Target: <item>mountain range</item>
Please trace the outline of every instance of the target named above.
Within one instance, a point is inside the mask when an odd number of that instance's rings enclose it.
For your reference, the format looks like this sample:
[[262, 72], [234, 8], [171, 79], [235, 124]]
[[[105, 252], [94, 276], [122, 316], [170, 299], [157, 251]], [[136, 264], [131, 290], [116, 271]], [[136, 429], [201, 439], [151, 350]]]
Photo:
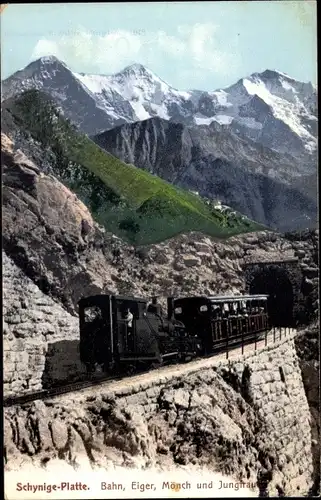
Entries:
[[266, 226], [284, 231], [301, 227], [315, 223], [317, 188], [316, 175], [305, 173], [306, 165], [301, 165], [299, 161], [288, 155], [278, 153], [223, 129], [215, 122], [207, 126], [198, 126], [190, 127], [170, 122], [160, 118], [152, 118], [144, 121], [124, 125], [97, 135], [92, 138], [98, 145], [126, 163], [133, 164], [183, 188], [196, 191], [203, 197], [213, 198], [213, 194], [218, 199], [254, 220], [258, 221]]
[[[317, 170], [316, 166], [317, 122], [316, 88], [310, 83], [300, 82], [281, 72], [268, 70], [241, 79], [230, 87], [209, 92], [197, 90], [178, 91], [140, 64], [135, 64], [114, 75], [91, 75], [73, 72], [64, 63], [52, 55], [35, 61], [2, 82], [2, 100], [7, 102], [29, 89], [41, 90], [51, 97], [60, 113], [101, 148], [126, 163], [147, 171], [181, 188], [196, 192], [211, 200], [218, 200], [264, 225], [283, 231], [315, 226], [317, 210]], [[10, 117], [7, 112], [5, 120], [6, 133], [10, 134]]]
[[30, 158], [41, 167], [43, 173], [56, 177], [82, 200], [89, 209], [97, 221], [109, 231], [138, 245], [161, 241], [182, 232], [198, 230], [213, 236], [224, 238], [239, 233], [262, 229], [261, 225], [227, 207], [216, 207], [213, 201], [204, 199], [194, 193], [182, 189], [133, 165], [128, 165], [99, 147], [61, 115], [48, 95], [38, 90], [29, 90], [2, 103], [2, 131], [15, 141], [15, 148], [22, 150]]
[[299, 82], [283, 73], [269, 70], [243, 78], [230, 87], [209, 92], [204, 92], [199, 90], [179, 91], [167, 84], [151, 71], [140, 64], [134, 64], [111, 76], [101, 75], [91, 75], [73, 72], [64, 63], [52, 55], [34, 61], [2, 82], [2, 95], [4, 100], [18, 92], [32, 88], [43, 90], [52, 95], [67, 117], [85, 133], [91, 135], [113, 128], [118, 125], [144, 120], [155, 116], [187, 125], [207, 125], [214, 121], [238, 134], [243, 135], [267, 147], [296, 156], [314, 156], [316, 152], [317, 108], [316, 88], [310, 83]]

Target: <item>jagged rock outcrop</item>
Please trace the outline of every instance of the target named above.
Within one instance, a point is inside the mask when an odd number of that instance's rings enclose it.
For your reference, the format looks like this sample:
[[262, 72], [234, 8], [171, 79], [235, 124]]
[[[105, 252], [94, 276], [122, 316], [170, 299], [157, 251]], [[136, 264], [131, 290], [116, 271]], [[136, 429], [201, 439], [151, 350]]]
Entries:
[[123, 125], [95, 136], [92, 139], [101, 147], [121, 160], [146, 170], [178, 186], [198, 192], [202, 196], [221, 200], [225, 204], [255, 220], [272, 228], [282, 231], [288, 231], [300, 228], [315, 227], [317, 214], [317, 191], [316, 172], [309, 175], [305, 162], [301, 163], [287, 155], [276, 152], [226, 130], [215, 122], [208, 126], [200, 127], [189, 127], [158, 118], [153, 118], [136, 123]]
[[232, 476], [239, 480], [257, 482], [262, 494], [268, 491], [271, 496], [306, 494], [313, 483], [313, 471], [311, 451], [310, 413], [302, 382], [298, 360], [292, 339], [284, 339], [277, 344], [268, 346], [256, 355], [250, 354], [236, 360], [213, 362], [211, 367], [182, 375], [160, 376], [158, 380], [139, 377], [129, 385], [124, 383], [81, 394], [73, 394], [55, 399], [6, 409], [4, 422], [7, 463], [6, 470], [10, 471], [23, 463], [29, 467], [42, 464], [49, 472], [57, 461], [62, 460], [75, 467], [82, 465], [88, 469], [102, 467], [108, 470], [112, 466], [155, 468], [167, 470], [176, 465], [197, 466]]
[[[66, 305], [75, 304], [84, 293], [92, 293], [103, 288], [102, 284], [95, 285], [95, 279], [103, 279], [105, 285], [111, 283], [110, 276], [111, 266], [101, 264], [105, 259], [103, 252], [99, 252], [102, 245], [103, 232], [97, 229], [90, 213], [83, 203], [68, 189], [51, 175], [44, 175], [36, 165], [27, 159], [21, 151], [14, 152], [12, 142], [4, 137], [2, 141], [3, 189], [3, 212], [4, 248], [7, 253], [45, 293], [50, 293]], [[95, 254], [98, 250], [99, 260], [95, 259]], [[88, 259], [88, 266], [84, 265]]]

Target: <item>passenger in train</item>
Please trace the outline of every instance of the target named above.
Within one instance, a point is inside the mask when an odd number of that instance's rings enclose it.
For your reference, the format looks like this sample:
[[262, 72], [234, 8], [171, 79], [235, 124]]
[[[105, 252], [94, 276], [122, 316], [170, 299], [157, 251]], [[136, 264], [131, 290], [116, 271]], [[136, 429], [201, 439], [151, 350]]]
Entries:
[[246, 301], [242, 301], [240, 305], [241, 305], [241, 310], [242, 316], [247, 317], [248, 317], [249, 313], [249, 312]]
[[128, 343], [128, 347], [131, 351], [133, 348], [133, 315], [131, 312], [129, 308], [126, 310], [125, 319], [127, 334]]
[[238, 310], [238, 304], [237, 302], [233, 302], [231, 310], [231, 315], [233, 316], [237, 316]]
[[224, 318], [228, 318], [229, 316], [229, 305], [228, 303], [224, 303], [223, 308], [223, 316]]
[[252, 315], [256, 314], [255, 313], [255, 306], [252, 301], [249, 306], [251, 316]]
[[133, 315], [130, 310], [129, 307], [126, 311], [125, 316], [125, 322], [127, 326], [127, 332], [129, 336], [132, 332], [133, 320]]

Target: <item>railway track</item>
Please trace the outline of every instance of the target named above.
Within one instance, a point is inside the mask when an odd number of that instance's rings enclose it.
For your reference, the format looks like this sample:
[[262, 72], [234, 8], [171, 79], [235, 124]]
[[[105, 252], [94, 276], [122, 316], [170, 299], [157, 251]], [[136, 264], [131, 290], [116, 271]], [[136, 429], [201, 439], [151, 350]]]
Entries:
[[33, 401], [37, 400], [41, 400], [57, 396], [95, 386], [98, 386], [106, 382], [115, 380], [119, 380], [123, 377], [112, 376], [114, 377], [108, 376], [110, 377], [105, 376], [98, 379], [92, 380], [79, 381], [71, 384], [66, 385], [43, 390], [35, 392], [29, 393], [20, 396], [8, 397], [4, 397], [3, 402], [4, 407], [7, 407], [22, 404]]
[[[145, 369], [137, 371], [131, 375], [126, 374], [107, 376], [94, 376], [94, 378], [90, 380], [82, 380], [69, 384], [39, 391], [25, 394], [20, 396], [11, 396], [3, 398], [3, 403], [4, 407], [19, 405], [39, 400], [49, 399], [58, 396], [92, 387], [98, 387], [108, 382], [113, 382], [125, 379], [130, 379], [131, 376], [135, 376], [152, 372], [152, 369], [147, 370]], [[212, 358], [226, 353], [227, 344], [224, 342], [217, 345], [215, 351], [208, 355], [196, 358], [192, 358], [193, 361]], [[266, 338], [265, 333], [257, 335], [253, 335], [247, 338], [243, 343], [244, 347], [253, 344], [261, 342]], [[236, 341], [228, 346], [229, 347], [228, 352], [231, 353], [241, 347], [242, 341]], [[174, 362], [161, 366], [161, 368], [165, 368], [169, 366], [173, 366], [180, 363], [179, 362], [173, 363]], [[298, 334], [303, 328], [299, 328], [296, 330]], [[268, 334], [268, 336], [274, 335], [271, 331]]]

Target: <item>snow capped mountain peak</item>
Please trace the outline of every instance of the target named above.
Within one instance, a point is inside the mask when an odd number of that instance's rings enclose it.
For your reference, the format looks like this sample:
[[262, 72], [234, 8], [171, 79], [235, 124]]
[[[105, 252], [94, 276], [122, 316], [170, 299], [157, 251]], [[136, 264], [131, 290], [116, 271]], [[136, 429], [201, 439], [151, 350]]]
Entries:
[[73, 72], [55, 56], [46, 56], [32, 62], [23, 70], [16, 73], [3, 82], [2, 97], [5, 99], [28, 88], [42, 89], [51, 94], [70, 119], [76, 123], [87, 133], [92, 135], [125, 123], [130, 123], [156, 117], [187, 125], [208, 125], [215, 122], [234, 132], [278, 151], [296, 155], [314, 154], [316, 149], [317, 121], [316, 88], [310, 83], [301, 82], [280, 71], [267, 69], [242, 78], [229, 87], [209, 92], [194, 90], [187, 92], [176, 90], [143, 65], [138, 63], [131, 64], [118, 73], [110, 75], [97, 75]]
[[45, 56], [35, 60], [30, 63], [25, 69], [28, 69], [43, 70], [44, 67], [49, 68], [50, 66], [59, 67], [63, 67], [69, 69], [67, 65], [62, 61], [55, 56], [51, 55], [49, 56]]
[[313, 93], [315, 90], [311, 82], [306, 83], [299, 81], [285, 73], [275, 70], [266, 70], [261, 73], [255, 73], [250, 76], [247, 80], [258, 81], [263, 82], [267, 87], [270, 91], [276, 94], [281, 91], [282, 97], [286, 98], [290, 97], [290, 101], [293, 101], [293, 94], [300, 94], [306, 97]]
[[[80, 73], [72, 73], [100, 102], [102, 107], [108, 98], [109, 103], [112, 98], [125, 99], [127, 106], [127, 115], [128, 109], [132, 109], [130, 114], [133, 118], [124, 121], [132, 121], [145, 120], [157, 116], [167, 120], [172, 119], [167, 108], [175, 104], [182, 109], [190, 97], [190, 94], [186, 92], [179, 92], [165, 82], [150, 70], [141, 64], [135, 63], [112, 75], [91, 75]], [[191, 108], [191, 102], [187, 105]]]
[[114, 75], [114, 76], [123, 75], [131, 75], [140, 76], [149, 75], [153, 73], [147, 68], [143, 65], [139, 63], [135, 63], [126, 67], [122, 70]]
[[40, 62], [44, 64], [48, 64], [55, 63], [66, 64], [55, 56], [54, 55], [50, 55], [48, 56], [44, 56], [37, 60]]
[[279, 71], [275, 69], [274, 70], [266, 69], [266, 70], [260, 73], [254, 73], [254, 75], [256, 75], [265, 80], [272, 80], [277, 79], [281, 77], [284, 77], [289, 80], [294, 81], [296, 80], [287, 74], [283, 72]]
[[144, 86], [148, 85], [157, 86], [161, 81], [164, 88], [171, 88], [167, 83], [163, 81], [154, 73], [149, 69], [141, 64], [136, 63], [126, 67], [121, 71], [109, 76], [110, 82], [116, 82], [120, 84], [123, 82], [126, 82], [130, 85], [135, 85]]
[[147, 87], [160, 89], [164, 92], [167, 91], [173, 87], [169, 85], [149, 69], [141, 64], [135, 63], [125, 68], [121, 71], [109, 77], [111, 82], [127, 82], [127, 84], [137, 86], [137, 84], [140, 88]]

